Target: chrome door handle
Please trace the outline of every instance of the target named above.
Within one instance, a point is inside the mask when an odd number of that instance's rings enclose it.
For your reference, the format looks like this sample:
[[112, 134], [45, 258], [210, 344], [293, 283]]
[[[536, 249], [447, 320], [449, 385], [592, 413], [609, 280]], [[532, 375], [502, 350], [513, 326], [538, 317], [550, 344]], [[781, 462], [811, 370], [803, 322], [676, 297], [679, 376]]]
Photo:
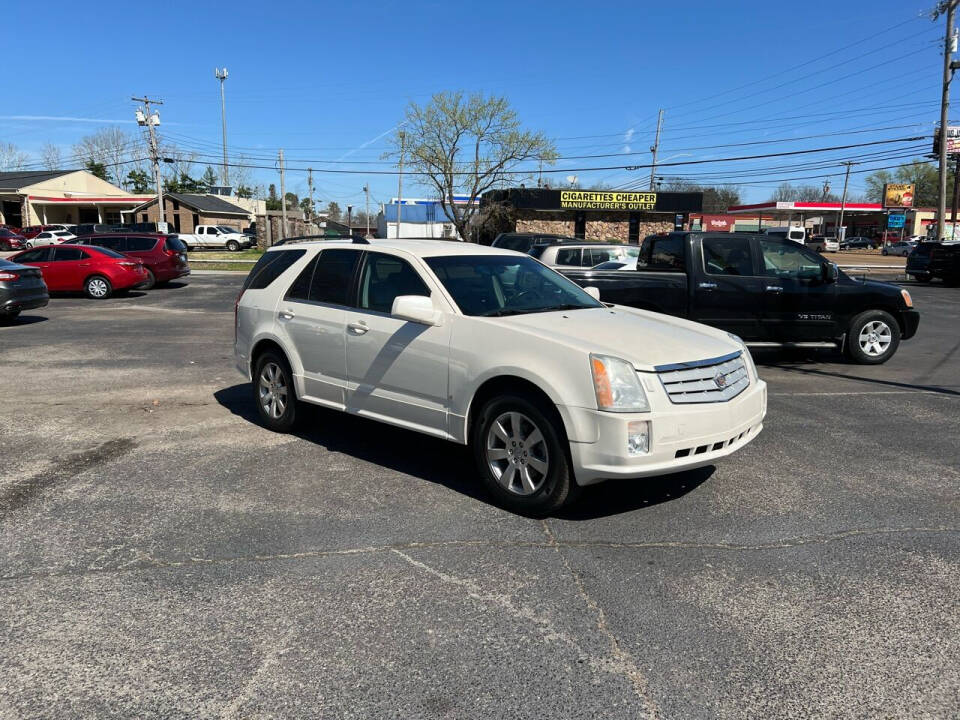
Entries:
[[286, 310], [284, 311], [280, 311], [279, 314], [280, 319], [285, 320], [292, 320], [296, 315], [291, 311]]
[[356, 323], [352, 323], [348, 324], [348, 329], [352, 332], [359, 335], [365, 334], [369, 329], [365, 322], [360, 321]]
[[769, 285], [765, 287], [766, 292], [777, 293], [782, 293], [784, 289], [782, 286], [771, 286]]
[[713, 289], [717, 288], [717, 283], [711, 282], [700, 282], [697, 286], [701, 289]]

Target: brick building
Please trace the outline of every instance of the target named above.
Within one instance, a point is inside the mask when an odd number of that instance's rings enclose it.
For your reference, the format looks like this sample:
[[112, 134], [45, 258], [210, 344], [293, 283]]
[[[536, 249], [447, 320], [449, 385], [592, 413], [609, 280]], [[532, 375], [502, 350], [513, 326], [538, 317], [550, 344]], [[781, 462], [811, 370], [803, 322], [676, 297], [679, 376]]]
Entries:
[[703, 194], [699, 192], [620, 191], [612, 190], [570, 190], [513, 188], [486, 192], [481, 199], [481, 208], [490, 216], [496, 218], [494, 232], [538, 232], [568, 235], [595, 241], [616, 241], [637, 243], [647, 235], [681, 228], [687, 223], [689, 213], [702, 211]]
[[[234, 228], [239, 231], [249, 226], [253, 216], [251, 212], [216, 195], [205, 194], [164, 193], [165, 220], [173, 226], [175, 232], [192, 233], [197, 225], [220, 225]], [[155, 197], [134, 209], [128, 216], [130, 222], [156, 222], [160, 220], [157, 199]]]

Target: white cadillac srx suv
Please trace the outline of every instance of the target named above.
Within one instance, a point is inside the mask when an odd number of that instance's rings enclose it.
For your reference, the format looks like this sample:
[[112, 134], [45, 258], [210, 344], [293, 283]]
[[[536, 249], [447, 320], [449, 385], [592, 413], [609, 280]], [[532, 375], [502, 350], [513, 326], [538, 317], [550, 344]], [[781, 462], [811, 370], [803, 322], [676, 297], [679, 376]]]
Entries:
[[479, 474], [499, 502], [516, 512], [545, 515], [572, 499], [581, 486], [613, 478], [641, 478], [710, 464], [749, 443], [761, 429], [766, 409], [766, 388], [741, 340], [721, 330], [672, 317], [599, 302], [593, 288], [584, 289], [529, 256], [499, 248], [431, 240], [375, 240], [371, 242], [317, 241], [271, 247], [252, 270], [237, 301], [235, 353], [239, 370], [250, 380], [262, 423], [276, 431], [289, 431], [302, 413], [297, 405], [310, 402], [471, 446]]

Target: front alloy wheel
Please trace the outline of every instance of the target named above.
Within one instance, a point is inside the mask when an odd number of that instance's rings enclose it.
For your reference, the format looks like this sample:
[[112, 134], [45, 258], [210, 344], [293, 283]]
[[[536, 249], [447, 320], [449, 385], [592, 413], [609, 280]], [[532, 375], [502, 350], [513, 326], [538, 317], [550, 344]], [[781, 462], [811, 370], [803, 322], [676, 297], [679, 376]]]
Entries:
[[852, 359], [859, 364], [880, 364], [886, 362], [897, 350], [900, 340], [900, 329], [895, 319], [885, 311], [876, 310], [862, 313], [855, 318], [851, 324], [848, 336], [848, 351]]
[[508, 412], [502, 414], [493, 421], [487, 434], [486, 451], [487, 464], [491, 472], [501, 486], [508, 491], [523, 496], [533, 495], [545, 483], [549, 470], [549, 452], [542, 432], [530, 418], [518, 412]]
[[538, 517], [547, 515], [574, 499], [579, 493], [568, 456], [568, 445], [562, 421], [555, 407], [545, 399], [532, 395], [518, 393], [496, 396], [483, 403], [471, 424], [469, 440], [477, 468], [487, 489], [500, 505], [517, 513]]

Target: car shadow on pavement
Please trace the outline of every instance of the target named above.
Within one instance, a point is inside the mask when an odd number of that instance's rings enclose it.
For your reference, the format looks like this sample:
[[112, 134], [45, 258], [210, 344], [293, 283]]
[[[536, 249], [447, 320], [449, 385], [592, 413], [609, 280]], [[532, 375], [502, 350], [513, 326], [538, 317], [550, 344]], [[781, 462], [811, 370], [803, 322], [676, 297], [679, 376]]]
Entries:
[[936, 385], [929, 385], [901, 382], [876, 378], [865, 377], [804, 367], [795, 367], [787, 365], [780, 365], [782, 370], [816, 376], [837, 378], [862, 382], [894, 388], [919, 391], [954, 396], [960, 396], [960, 390], [953, 389]]
[[0, 320], [0, 328], [10, 327], [14, 327], [22, 325], [28, 325], [43, 322], [48, 320], [47, 316], [37, 315], [22, 315], [14, 320], [7, 319], [5, 320]]
[[[303, 408], [306, 415], [295, 436], [334, 452], [338, 452], [440, 485], [487, 504], [496, 505], [477, 476], [473, 460], [467, 447], [412, 431], [337, 411], [305, 404]], [[554, 514], [558, 518], [570, 520], [589, 520], [633, 511], [677, 499], [690, 492], [710, 478], [716, 468], [708, 466], [676, 474], [635, 480], [617, 480], [586, 487], [578, 501], [571, 507]], [[221, 406], [250, 423], [260, 424], [249, 384], [238, 384], [215, 392], [214, 397]]]

